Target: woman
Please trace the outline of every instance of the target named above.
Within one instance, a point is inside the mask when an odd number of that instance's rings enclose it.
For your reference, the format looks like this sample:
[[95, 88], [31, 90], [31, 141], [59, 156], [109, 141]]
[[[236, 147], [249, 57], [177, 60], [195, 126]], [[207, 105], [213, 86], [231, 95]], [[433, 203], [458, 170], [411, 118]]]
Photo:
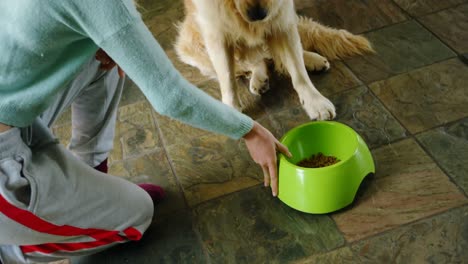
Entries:
[[[123, 78], [118, 75], [119, 70], [113, 66], [117, 63], [141, 89], [156, 111], [196, 127], [223, 134], [235, 139], [243, 138], [253, 159], [263, 168], [266, 186], [271, 185], [273, 195], [277, 195], [276, 149], [290, 156], [288, 150], [278, 142], [270, 132], [248, 117], [210, 97], [185, 80], [174, 67], [146, 27], [131, 0], [62, 0], [58, 1], [16, 0], [2, 0], [0, 5], [0, 148], [0, 259], [5, 264], [14, 263], [45, 262], [72, 256], [95, 253], [117, 243], [139, 239], [150, 224], [153, 214], [153, 204], [163, 197], [163, 190], [157, 186], [146, 184], [138, 186], [122, 179], [105, 174], [107, 165], [107, 157], [112, 148], [117, 108], [123, 86]], [[72, 137], [69, 149], [63, 148], [51, 134], [50, 127], [63, 110], [72, 106]]]

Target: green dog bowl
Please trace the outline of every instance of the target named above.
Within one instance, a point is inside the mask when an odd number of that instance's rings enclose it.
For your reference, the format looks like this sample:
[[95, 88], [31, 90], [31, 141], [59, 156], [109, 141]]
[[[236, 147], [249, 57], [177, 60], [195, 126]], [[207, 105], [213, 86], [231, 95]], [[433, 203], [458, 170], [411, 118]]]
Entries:
[[[375, 173], [375, 168], [371, 153], [363, 139], [350, 127], [334, 121], [314, 121], [294, 128], [284, 135], [281, 142], [288, 147], [294, 157], [288, 158], [280, 153], [279, 162], [279, 199], [289, 206], [297, 210], [308, 213], [321, 214], [332, 212], [343, 208], [352, 203], [362, 181], [369, 173]], [[339, 158], [339, 162], [329, 166], [320, 168], [304, 168], [295, 164], [320, 152], [325, 155]]]

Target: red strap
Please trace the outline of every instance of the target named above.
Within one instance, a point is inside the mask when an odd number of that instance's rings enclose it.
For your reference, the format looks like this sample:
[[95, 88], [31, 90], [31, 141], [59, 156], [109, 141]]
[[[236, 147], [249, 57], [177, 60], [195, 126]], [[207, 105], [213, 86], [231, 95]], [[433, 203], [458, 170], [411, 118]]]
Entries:
[[142, 236], [141, 232], [131, 226], [123, 231], [126, 237], [120, 235], [118, 231], [107, 230], [91, 228], [86, 229], [67, 225], [60, 226], [46, 221], [26, 210], [17, 207], [9, 203], [4, 197], [0, 195], [0, 212], [6, 216], [20, 224], [38, 232], [62, 236], [88, 236], [95, 239], [97, 241], [80, 243], [69, 243], [47, 244], [27, 246], [21, 246], [25, 253], [36, 251], [46, 253], [50, 253], [59, 250], [71, 251], [95, 247], [117, 242], [128, 240], [140, 240]]

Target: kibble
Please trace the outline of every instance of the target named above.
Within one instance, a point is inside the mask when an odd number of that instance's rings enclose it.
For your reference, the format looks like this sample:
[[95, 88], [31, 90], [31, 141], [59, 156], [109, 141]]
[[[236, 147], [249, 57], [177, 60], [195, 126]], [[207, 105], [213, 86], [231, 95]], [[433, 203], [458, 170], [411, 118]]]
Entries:
[[312, 155], [312, 156], [301, 161], [297, 164], [298, 166], [310, 168], [319, 168], [329, 166], [338, 163], [340, 160], [333, 156], [327, 156], [320, 152], [318, 154]]

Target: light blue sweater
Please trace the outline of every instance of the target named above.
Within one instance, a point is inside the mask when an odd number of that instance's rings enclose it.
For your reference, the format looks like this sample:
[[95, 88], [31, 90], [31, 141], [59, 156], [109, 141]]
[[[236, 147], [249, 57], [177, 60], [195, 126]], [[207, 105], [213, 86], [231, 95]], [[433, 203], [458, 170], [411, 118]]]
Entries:
[[48, 107], [56, 94], [74, 78], [85, 62], [92, 58], [100, 46], [121, 67], [143, 92], [156, 111], [196, 127], [223, 134], [236, 139], [246, 134], [253, 127], [253, 121], [248, 117], [214, 99], [184, 79], [174, 67], [160, 46], [144, 24], [134, 5], [132, 0], [0, 0], [0, 123], [21, 127], [27, 126]]

